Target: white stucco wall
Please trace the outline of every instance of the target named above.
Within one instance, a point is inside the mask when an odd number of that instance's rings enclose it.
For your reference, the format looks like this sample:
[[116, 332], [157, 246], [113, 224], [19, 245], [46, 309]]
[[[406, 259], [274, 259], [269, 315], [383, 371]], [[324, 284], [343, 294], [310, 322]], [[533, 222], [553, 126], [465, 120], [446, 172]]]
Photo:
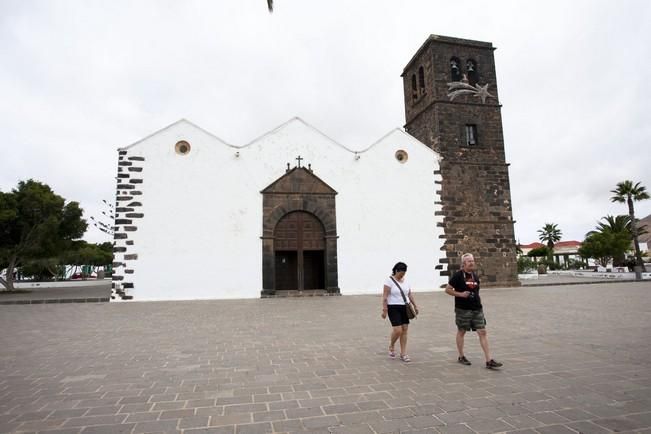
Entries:
[[[126, 263], [134, 274], [124, 274], [124, 282], [133, 282], [134, 288], [126, 291], [137, 300], [230, 298], [258, 298], [262, 289], [262, 190], [284, 174], [288, 163], [294, 168], [298, 154], [304, 158], [303, 165], [312, 164], [313, 173], [337, 191], [336, 201], [339, 285], [342, 294], [379, 293], [395, 261], [405, 261], [409, 267], [407, 276], [416, 290], [437, 290], [445, 281], [434, 268], [442, 254], [442, 229], [435, 224], [443, 219], [435, 215], [437, 199], [434, 170], [438, 169], [437, 155], [431, 149], [400, 130], [394, 130], [367, 149], [360, 147], [358, 154], [338, 144], [297, 118], [242, 147], [231, 146], [189, 122], [182, 120], [126, 148], [127, 157], [144, 156], [140, 202], [144, 217], [134, 222], [139, 228], [127, 235], [134, 245], [126, 246], [126, 240], [116, 240], [116, 245], [127, 247], [127, 254], [138, 253], [138, 259]], [[175, 152], [174, 146], [180, 140], [188, 141], [193, 149], [183, 157]], [[398, 148], [408, 152], [408, 161], [402, 165], [394, 157]], [[115, 256], [118, 263], [123, 254], [119, 253]]]

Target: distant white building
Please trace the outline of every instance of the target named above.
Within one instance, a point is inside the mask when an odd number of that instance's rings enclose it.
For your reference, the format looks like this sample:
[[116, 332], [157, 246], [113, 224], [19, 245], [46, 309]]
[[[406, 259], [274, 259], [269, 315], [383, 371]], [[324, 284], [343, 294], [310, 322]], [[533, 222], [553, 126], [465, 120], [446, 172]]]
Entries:
[[367, 148], [348, 149], [296, 117], [245, 146], [233, 146], [188, 121], [181, 120], [129, 146], [119, 149], [113, 285], [113, 299], [155, 300], [253, 298], [281, 293], [378, 294], [395, 261], [405, 261], [409, 266], [407, 277], [415, 290], [436, 290], [446, 282], [435, 267], [444, 256], [438, 189], [438, 154], [402, 130], [395, 129]]

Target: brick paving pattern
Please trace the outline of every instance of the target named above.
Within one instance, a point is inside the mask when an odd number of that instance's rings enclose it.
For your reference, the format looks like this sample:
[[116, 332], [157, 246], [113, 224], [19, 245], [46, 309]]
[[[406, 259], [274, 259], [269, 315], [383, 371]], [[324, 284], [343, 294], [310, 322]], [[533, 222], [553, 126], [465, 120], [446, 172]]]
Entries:
[[467, 355], [474, 365], [467, 367], [456, 363], [452, 298], [442, 293], [416, 294], [422, 313], [410, 328], [410, 365], [386, 356], [389, 323], [380, 319], [380, 298], [375, 296], [358, 296], [181, 302], [0, 305], [0, 432], [89, 433], [435, 433], [513, 432], [522, 433], [566, 433], [651, 432], [651, 282], [483, 290], [492, 353], [506, 365], [501, 371], [485, 370], [476, 336], [467, 335]]

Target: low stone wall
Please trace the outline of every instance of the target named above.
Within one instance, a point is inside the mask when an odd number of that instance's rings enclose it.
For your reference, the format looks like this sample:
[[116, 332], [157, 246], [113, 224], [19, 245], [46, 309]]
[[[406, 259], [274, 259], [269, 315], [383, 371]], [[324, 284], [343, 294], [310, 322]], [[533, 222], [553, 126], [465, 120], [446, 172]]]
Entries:
[[66, 281], [57, 281], [35, 282], [26, 281], [14, 283], [14, 287], [17, 289], [25, 289], [45, 287], [50, 288], [72, 288], [79, 287], [100, 286], [112, 283], [111, 282], [111, 278], [99, 280], [95, 279], [84, 280]]

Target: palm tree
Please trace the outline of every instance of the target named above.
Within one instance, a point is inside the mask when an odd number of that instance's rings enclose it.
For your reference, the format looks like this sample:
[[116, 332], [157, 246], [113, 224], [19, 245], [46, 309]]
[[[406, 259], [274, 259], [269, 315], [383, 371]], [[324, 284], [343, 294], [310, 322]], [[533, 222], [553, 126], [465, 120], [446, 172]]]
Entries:
[[[619, 215], [615, 216], [607, 215], [602, 218], [603, 222], [598, 222], [595, 230], [589, 231], [586, 235], [586, 239], [594, 235], [603, 234], [606, 236], [612, 236], [608, 239], [615, 240], [628, 240], [629, 247], [632, 240], [632, 235], [630, 221], [630, 217], [627, 215]], [[613, 265], [620, 266], [625, 263], [625, 253], [626, 249], [618, 249], [612, 253]], [[622, 243], [618, 242], [618, 246]]]
[[630, 222], [630, 228], [634, 243], [636, 262], [643, 272], [646, 272], [641, 255], [638, 238], [639, 234], [637, 228], [637, 224], [634, 213], [634, 201], [649, 199], [650, 197], [646, 190], [647, 189], [638, 182], [634, 184], [629, 180], [625, 180], [625, 181], [618, 183], [616, 189], [610, 191], [615, 195], [611, 197], [611, 202], [627, 203], [628, 207]]
[[548, 258], [551, 262], [553, 254], [553, 249], [556, 242], [560, 241], [562, 234], [561, 230], [557, 226], [557, 224], [550, 223], [546, 223], [542, 229], [538, 230], [539, 234], [539, 240], [547, 245], [549, 250], [549, 254]]

